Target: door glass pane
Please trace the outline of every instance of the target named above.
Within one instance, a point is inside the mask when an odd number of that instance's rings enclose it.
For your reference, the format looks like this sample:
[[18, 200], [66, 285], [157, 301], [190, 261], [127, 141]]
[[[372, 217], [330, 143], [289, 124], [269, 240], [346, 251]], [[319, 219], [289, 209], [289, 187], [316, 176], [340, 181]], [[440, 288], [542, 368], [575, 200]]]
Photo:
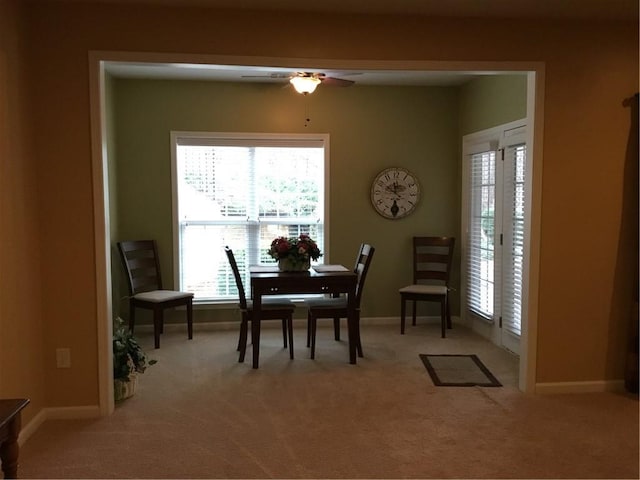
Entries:
[[521, 336], [524, 245], [524, 176], [526, 156], [526, 145], [518, 145], [505, 149], [505, 209], [506, 220], [504, 226], [504, 269], [503, 273], [504, 285], [502, 324], [504, 330], [517, 337]]
[[472, 155], [470, 169], [470, 211], [468, 243], [467, 248], [468, 253], [467, 266], [467, 307], [476, 313], [488, 318], [493, 318], [494, 312], [494, 261], [495, 239], [495, 152], [491, 151]]

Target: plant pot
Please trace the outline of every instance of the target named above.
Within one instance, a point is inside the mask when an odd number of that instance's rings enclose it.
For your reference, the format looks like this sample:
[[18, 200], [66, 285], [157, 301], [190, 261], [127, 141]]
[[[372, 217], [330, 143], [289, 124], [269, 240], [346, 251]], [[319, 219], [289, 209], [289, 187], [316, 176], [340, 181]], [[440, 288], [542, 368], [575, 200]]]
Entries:
[[130, 373], [129, 376], [129, 381], [118, 379], [114, 379], [114, 396], [115, 402], [120, 402], [134, 395], [137, 388], [137, 383], [138, 379], [136, 373]]
[[288, 257], [283, 258], [278, 260], [279, 270], [283, 272], [305, 272], [309, 270], [310, 266], [310, 260], [298, 260]]

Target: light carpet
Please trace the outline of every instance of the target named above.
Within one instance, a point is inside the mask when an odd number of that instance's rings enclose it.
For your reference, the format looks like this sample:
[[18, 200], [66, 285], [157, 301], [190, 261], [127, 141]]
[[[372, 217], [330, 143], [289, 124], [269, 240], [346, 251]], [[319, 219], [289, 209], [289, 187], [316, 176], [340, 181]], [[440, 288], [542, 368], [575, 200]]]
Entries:
[[[195, 331], [193, 340], [187, 340], [184, 325], [174, 332], [166, 327], [159, 350], [153, 350], [151, 333], [139, 339], [157, 363], [140, 377], [138, 393], [118, 407], [110, 417], [90, 420], [46, 421], [22, 447], [19, 475], [24, 478], [467, 478], [638, 478], [638, 403], [635, 397], [614, 394], [528, 395], [517, 390], [517, 359], [456, 324], [442, 340], [439, 323], [416, 325], [400, 336], [399, 325], [362, 325], [362, 340], [365, 358], [350, 366], [346, 341], [335, 342], [330, 320], [318, 325], [316, 360], [309, 359], [304, 321], [295, 324], [295, 360], [290, 360], [278, 325], [262, 331], [260, 370], [252, 370], [250, 362], [237, 363], [237, 331]], [[442, 388], [433, 386], [417, 354], [424, 352], [435, 354], [475, 352], [503, 384], [503, 388]]]

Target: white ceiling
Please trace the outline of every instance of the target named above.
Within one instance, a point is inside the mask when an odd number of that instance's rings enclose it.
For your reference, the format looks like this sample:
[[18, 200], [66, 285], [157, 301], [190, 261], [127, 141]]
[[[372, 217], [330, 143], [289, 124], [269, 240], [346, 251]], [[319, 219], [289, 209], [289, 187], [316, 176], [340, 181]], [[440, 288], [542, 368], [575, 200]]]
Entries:
[[131, 78], [197, 80], [235, 82], [278, 83], [286, 84], [290, 76], [297, 72], [307, 72], [322, 73], [329, 77], [354, 81], [357, 85], [436, 86], [457, 86], [481, 75], [491, 75], [497, 72], [469, 72], [382, 70], [368, 70], [326, 69], [308, 68], [304, 66], [293, 68], [258, 66], [220, 65], [204, 64], [107, 62], [105, 66], [106, 71], [117, 78]]

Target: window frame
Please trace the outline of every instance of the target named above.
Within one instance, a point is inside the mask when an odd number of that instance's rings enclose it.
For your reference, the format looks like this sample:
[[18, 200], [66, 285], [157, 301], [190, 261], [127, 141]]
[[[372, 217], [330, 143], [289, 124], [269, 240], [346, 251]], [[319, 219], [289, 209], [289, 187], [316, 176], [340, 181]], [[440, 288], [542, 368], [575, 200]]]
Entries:
[[[222, 146], [232, 146], [253, 143], [254, 146], [292, 147], [299, 146], [316, 146], [324, 148], [324, 158], [323, 225], [323, 262], [327, 264], [329, 257], [329, 249], [330, 227], [329, 216], [330, 194], [330, 135], [321, 133], [266, 133], [244, 132], [214, 132], [192, 131], [170, 131], [171, 159], [172, 220], [173, 258], [173, 273], [174, 285], [180, 285], [180, 250], [181, 246], [180, 229], [180, 222], [178, 216], [178, 191], [177, 152], [179, 144]], [[194, 302], [200, 305], [217, 305], [224, 306], [237, 303], [235, 300], [221, 299], [217, 300], [207, 299]], [[251, 294], [249, 285], [244, 285], [247, 295]]]

